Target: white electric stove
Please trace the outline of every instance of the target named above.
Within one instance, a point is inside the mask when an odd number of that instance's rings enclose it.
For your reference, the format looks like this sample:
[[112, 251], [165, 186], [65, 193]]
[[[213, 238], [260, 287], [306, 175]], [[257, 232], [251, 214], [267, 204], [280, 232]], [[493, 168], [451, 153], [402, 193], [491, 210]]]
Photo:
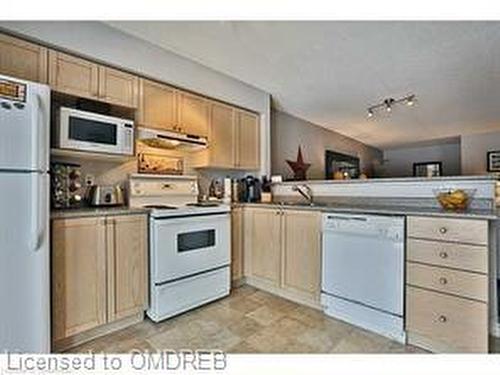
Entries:
[[150, 306], [147, 313], [152, 320], [157, 322], [230, 294], [230, 206], [210, 203], [197, 204], [198, 190], [197, 178], [193, 176], [166, 176], [135, 174], [129, 177], [129, 206], [134, 207], [145, 207], [150, 209], [149, 229], [150, 267]]

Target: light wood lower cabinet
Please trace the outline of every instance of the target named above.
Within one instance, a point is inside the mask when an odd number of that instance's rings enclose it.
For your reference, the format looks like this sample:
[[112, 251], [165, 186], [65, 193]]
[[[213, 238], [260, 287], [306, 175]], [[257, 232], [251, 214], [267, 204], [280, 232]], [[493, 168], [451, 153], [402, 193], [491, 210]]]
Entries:
[[244, 234], [243, 207], [233, 208], [231, 215], [231, 278], [233, 282], [237, 282], [242, 279], [243, 275], [243, 240]]
[[137, 313], [145, 309], [147, 298], [147, 222], [143, 215], [125, 215], [107, 219], [108, 288], [108, 321], [114, 321]]
[[282, 231], [281, 230], [282, 225], [281, 220], [281, 210], [275, 209], [251, 209], [248, 216], [249, 220], [249, 226], [248, 230], [249, 236], [249, 250], [246, 265], [246, 274], [263, 279], [275, 286], [280, 286]]
[[321, 265], [321, 246], [320, 217], [319, 213], [310, 211], [290, 210], [284, 211], [283, 234], [284, 243], [282, 267], [282, 284], [283, 288], [293, 291], [310, 295], [314, 299], [319, 298]]
[[17, 78], [43, 83], [47, 83], [47, 68], [48, 52], [47, 48], [4, 34], [0, 34], [0, 74], [11, 76]]
[[436, 218], [410, 216], [407, 221], [406, 308], [406, 327], [409, 343], [436, 352], [488, 352], [488, 303], [489, 299], [488, 276], [488, 222], [483, 220]]
[[55, 348], [59, 349], [79, 343], [78, 339], [68, 340], [103, 326], [140, 313], [146, 309], [147, 283], [147, 223], [145, 215], [130, 215], [128, 216], [57, 219], [52, 221], [52, 317], [53, 335], [52, 339]]
[[72, 219], [54, 220], [52, 226], [52, 312], [53, 342], [93, 328], [106, 323], [106, 226], [104, 218], [82, 218]]
[[275, 208], [254, 208], [246, 207], [244, 211], [244, 242], [245, 276], [248, 283], [257, 287], [263, 288], [287, 298], [319, 308], [321, 250], [320, 213], [315, 211], [293, 210]]

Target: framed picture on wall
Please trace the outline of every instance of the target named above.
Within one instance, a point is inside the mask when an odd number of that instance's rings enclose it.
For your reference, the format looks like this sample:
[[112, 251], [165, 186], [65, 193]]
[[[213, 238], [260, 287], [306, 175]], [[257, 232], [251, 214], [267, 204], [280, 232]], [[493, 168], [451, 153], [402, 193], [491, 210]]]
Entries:
[[491, 151], [487, 152], [487, 171], [490, 172], [500, 172], [500, 151]]
[[425, 162], [413, 163], [413, 177], [433, 177], [442, 176], [442, 161], [434, 161], [432, 162]]

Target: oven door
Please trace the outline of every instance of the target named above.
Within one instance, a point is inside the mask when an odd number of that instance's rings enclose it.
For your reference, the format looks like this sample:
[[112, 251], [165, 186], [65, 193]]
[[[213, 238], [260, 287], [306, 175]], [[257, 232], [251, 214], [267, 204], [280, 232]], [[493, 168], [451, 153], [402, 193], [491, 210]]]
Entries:
[[152, 281], [156, 284], [160, 284], [230, 265], [230, 217], [228, 213], [175, 218], [153, 219], [151, 223], [151, 263]]

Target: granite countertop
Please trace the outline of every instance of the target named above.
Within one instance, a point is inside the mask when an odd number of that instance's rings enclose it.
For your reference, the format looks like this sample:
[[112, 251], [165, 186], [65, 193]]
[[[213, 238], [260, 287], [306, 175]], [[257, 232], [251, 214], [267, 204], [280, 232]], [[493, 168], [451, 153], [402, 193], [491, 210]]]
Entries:
[[113, 207], [86, 207], [70, 209], [55, 209], [51, 210], [50, 215], [50, 219], [69, 218], [87, 217], [100, 216], [127, 215], [134, 214], [148, 214], [150, 210], [145, 208], [133, 208], [125, 206]]
[[274, 208], [281, 207], [286, 209], [307, 210], [317, 210], [322, 212], [355, 213], [398, 215], [407, 215], [430, 216], [438, 217], [461, 218], [495, 220], [500, 219], [496, 209], [487, 210], [479, 209], [471, 209], [461, 212], [446, 211], [437, 207], [423, 207], [376, 205], [368, 205], [328, 204], [320, 204], [312, 206], [304, 204], [291, 204], [269, 203], [233, 203], [233, 207], [241, 206]]
[[288, 185], [305, 184], [311, 185], [312, 184], [355, 184], [362, 183], [360, 184], [371, 183], [404, 183], [427, 182], [452, 182], [475, 181], [495, 181], [499, 179], [496, 175], [472, 175], [470, 176], [443, 176], [428, 178], [430, 177], [399, 177], [395, 178], [385, 177], [376, 178], [358, 179], [336, 180], [331, 179], [329, 180], [313, 180], [291, 181], [284, 181], [276, 184]]

